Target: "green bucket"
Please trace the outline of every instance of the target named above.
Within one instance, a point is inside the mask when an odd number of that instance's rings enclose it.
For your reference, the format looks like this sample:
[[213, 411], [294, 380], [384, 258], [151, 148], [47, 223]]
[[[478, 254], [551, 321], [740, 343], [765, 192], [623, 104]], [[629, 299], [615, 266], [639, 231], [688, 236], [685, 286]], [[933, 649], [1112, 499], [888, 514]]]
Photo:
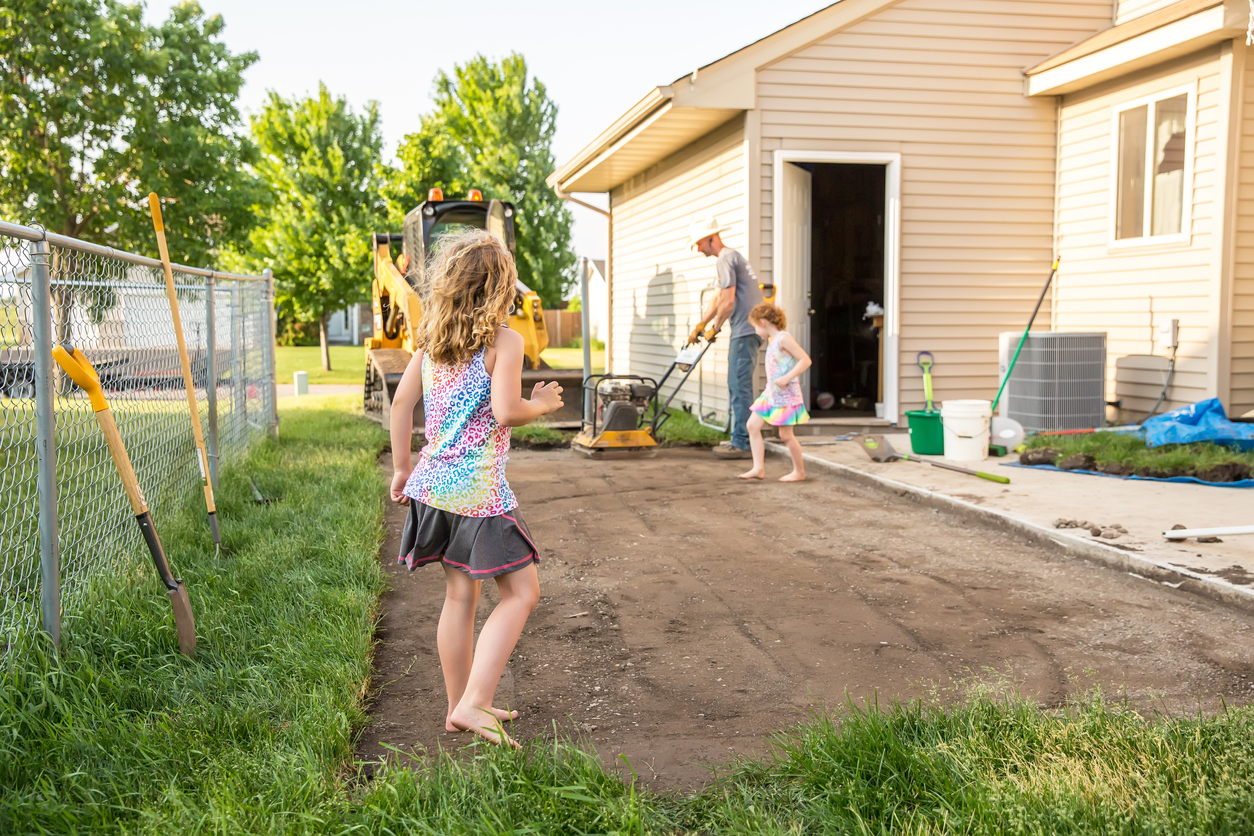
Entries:
[[916, 410], [906, 412], [909, 428], [911, 446], [913, 453], [923, 455], [942, 455], [944, 451], [944, 440], [941, 419], [941, 413], [937, 411]]

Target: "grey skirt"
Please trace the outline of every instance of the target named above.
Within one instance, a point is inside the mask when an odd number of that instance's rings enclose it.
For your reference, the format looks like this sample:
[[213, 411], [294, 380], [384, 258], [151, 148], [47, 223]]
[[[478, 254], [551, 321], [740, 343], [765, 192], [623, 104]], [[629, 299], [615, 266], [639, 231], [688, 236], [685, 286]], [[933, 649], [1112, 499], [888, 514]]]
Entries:
[[398, 560], [412, 571], [420, 566], [439, 561], [464, 571], [473, 579], [488, 578], [519, 570], [539, 560], [538, 551], [523, 519], [517, 508], [505, 514], [487, 517], [470, 517], [425, 505], [411, 498], [409, 509], [402, 535]]

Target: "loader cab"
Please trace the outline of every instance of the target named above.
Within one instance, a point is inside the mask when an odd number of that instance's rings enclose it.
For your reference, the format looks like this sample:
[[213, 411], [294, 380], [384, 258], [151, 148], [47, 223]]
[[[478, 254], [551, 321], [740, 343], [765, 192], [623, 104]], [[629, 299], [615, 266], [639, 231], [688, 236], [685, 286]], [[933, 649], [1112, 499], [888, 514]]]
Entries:
[[421, 274], [432, 252], [438, 247], [440, 238], [470, 228], [485, 229], [505, 243], [511, 254], [516, 257], [515, 232], [515, 209], [512, 203], [496, 200], [484, 201], [477, 190], [472, 190], [470, 199], [444, 200], [440, 189], [431, 189], [427, 199], [405, 216], [402, 235], [403, 251], [407, 258], [406, 279], [412, 288], [419, 289]]

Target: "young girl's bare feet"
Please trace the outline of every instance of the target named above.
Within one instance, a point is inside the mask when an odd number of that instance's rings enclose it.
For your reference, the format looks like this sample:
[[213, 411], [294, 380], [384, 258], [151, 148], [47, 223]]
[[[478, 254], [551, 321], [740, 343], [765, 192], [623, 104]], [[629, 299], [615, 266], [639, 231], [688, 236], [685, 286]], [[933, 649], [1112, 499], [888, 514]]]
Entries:
[[[503, 723], [515, 720], [519, 718], [519, 712], [515, 710], [506, 710], [490, 707], [488, 710], [497, 720]], [[451, 711], [446, 717], [446, 731], [455, 732], [463, 730], [454, 725], [451, 720]]]
[[806, 480], [806, 474], [802, 471], [795, 470], [782, 477], [780, 477], [778, 481], [783, 482], [797, 482]]
[[486, 709], [459, 706], [449, 714], [447, 723], [453, 726], [455, 730], [473, 732], [490, 743], [518, 749], [520, 745], [505, 732], [502, 722], [494, 713], [497, 709]]
[[755, 468], [738, 475], [738, 478], [747, 480], [750, 479], [764, 479], [764, 469], [759, 469]]

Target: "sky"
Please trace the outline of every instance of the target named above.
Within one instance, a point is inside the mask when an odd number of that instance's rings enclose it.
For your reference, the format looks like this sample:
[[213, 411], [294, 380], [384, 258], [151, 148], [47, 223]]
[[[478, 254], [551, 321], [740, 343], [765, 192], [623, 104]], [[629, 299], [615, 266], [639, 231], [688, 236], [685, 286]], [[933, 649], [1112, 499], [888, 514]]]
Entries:
[[[560, 166], [653, 87], [663, 85], [828, 5], [828, 0], [721, 0], [701, 3], [690, 0], [628, 0], [624, 2], [545, 0], [454, 2], [366, 0], [331, 2], [327, 0], [199, 0], [207, 14], [221, 14], [227, 25], [221, 37], [234, 52], [256, 51], [260, 59], [248, 70], [240, 104], [246, 114], [256, 112], [270, 89], [288, 97], [316, 92], [319, 81], [358, 108], [371, 99], [379, 101], [386, 154], [391, 158], [403, 136], [417, 128], [421, 114], [430, 110], [434, 75], [481, 53], [494, 60], [518, 51], [559, 108], [553, 151]], [[574, 221], [573, 243], [577, 254], [599, 259], [606, 253], [604, 218], [593, 212], [571, 204]], [[147, 0], [147, 20], [158, 23], [175, 3], [165, 0]], [[587, 201], [604, 207], [603, 195]]]

